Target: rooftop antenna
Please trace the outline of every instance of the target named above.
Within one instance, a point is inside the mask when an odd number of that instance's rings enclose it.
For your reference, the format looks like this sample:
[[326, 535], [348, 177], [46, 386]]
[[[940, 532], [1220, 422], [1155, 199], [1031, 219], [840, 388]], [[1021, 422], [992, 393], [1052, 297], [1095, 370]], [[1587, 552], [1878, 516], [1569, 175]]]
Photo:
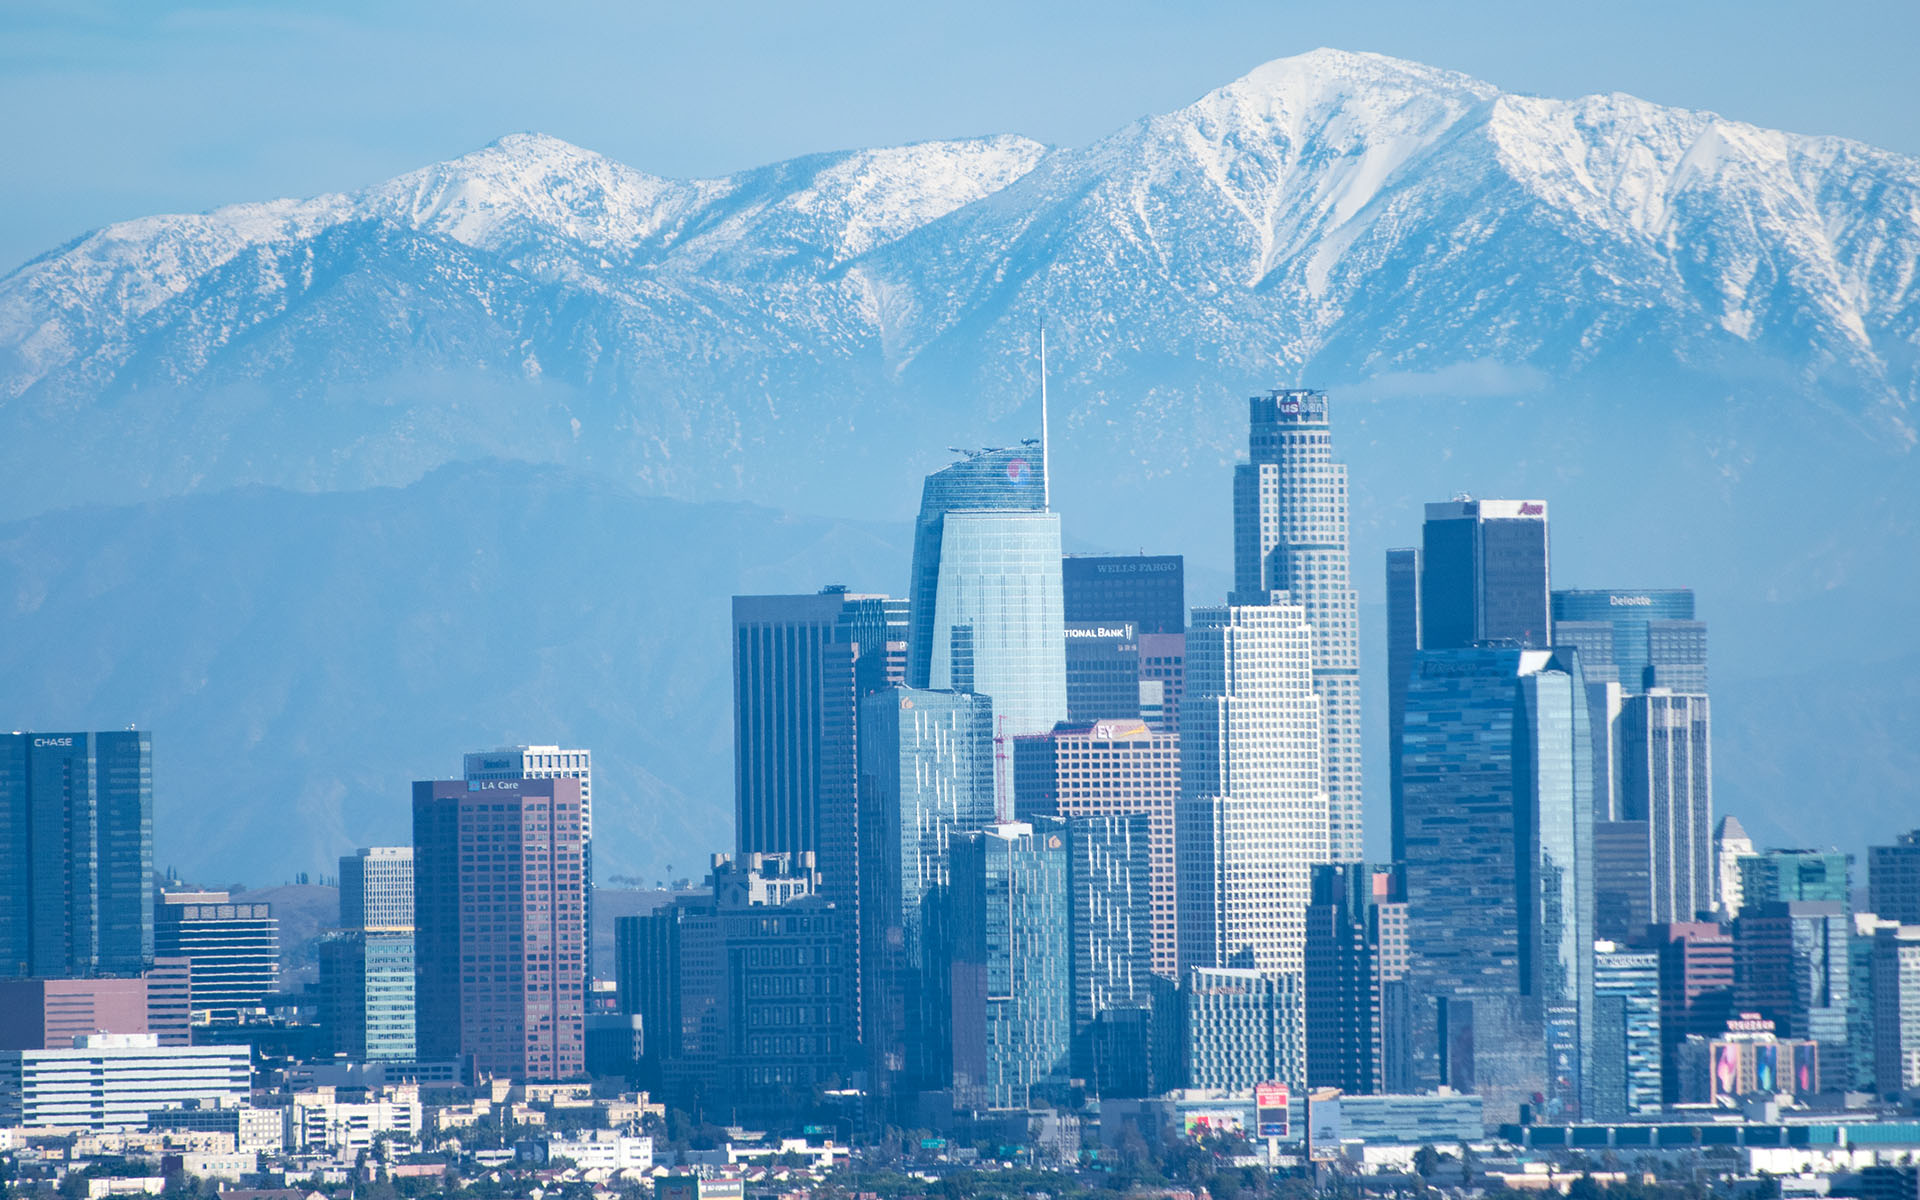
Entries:
[[1040, 358], [1042, 417], [1041, 445], [1042, 453], [1043, 497], [1043, 509], [1050, 510], [1050, 469], [1045, 328], [1043, 320], [1040, 331]]

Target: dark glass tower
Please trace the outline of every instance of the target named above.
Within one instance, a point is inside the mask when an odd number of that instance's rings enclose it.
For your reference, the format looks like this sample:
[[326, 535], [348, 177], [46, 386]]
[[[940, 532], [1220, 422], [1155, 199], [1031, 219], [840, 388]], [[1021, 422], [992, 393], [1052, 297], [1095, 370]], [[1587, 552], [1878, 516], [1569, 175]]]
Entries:
[[1139, 632], [1149, 634], [1179, 634], [1185, 631], [1186, 617], [1184, 559], [1179, 555], [1142, 556], [1067, 556], [1062, 563], [1063, 602], [1066, 622], [1086, 624], [1133, 623]]
[[1421, 648], [1421, 569], [1419, 548], [1395, 548], [1387, 551], [1386, 585], [1388, 624], [1387, 667], [1388, 677], [1391, 834], [1391, 853], [1395, 862], [1404, 859], [1404, 842], [1402, 826], [1402, 742], [1406, 690], [1415, 652]]
[[1482, 641], [1512, 641], [1522, 646], [1540, 648], [1550, 644], [1548, 517], [1544, 500], [1461, 500], [1427, 504], [1421, 559], [1420, 647], [1429, 650], [1467, 647]]
[[1552, 615], [1555, 644], [1578, 646], [1589, 682], [1617, 681], [1629, 694], [1663, 686], [1677, 692], [1706, 693], [1706, 624], [1695, 619], [1694, 595], [1690, 589], [1562, 590], [1552, 592]]
[[0, 736], [0, 855], [7, 884], [0, 887], [0, 974], [57, 978], [93, 974], [139, 974], [152, 961], [154, 948], [151, 733], [130, 730], [98, 733], [16, 733]]

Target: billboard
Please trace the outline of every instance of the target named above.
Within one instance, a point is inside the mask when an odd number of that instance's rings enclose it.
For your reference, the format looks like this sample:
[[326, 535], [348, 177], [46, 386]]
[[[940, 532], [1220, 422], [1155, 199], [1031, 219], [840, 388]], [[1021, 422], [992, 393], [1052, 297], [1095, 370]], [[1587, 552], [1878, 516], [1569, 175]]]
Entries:
[[1793, 1072], [1793, 1091], [1803, 1096], [1816, 1094], [1819, 1089], [1818, 1045], [1814, 1042], [1794, 1042], [1792, 1050]]
[[1182, 1112], [1183, 1131], [1189, 1136], [1196, 1137], [1213, 1134], [1240, 1133], [1244, 1131], [1244, 1119], [1242, 1109], [1220, 1109], [1204, 1110], [1196, 1109]]
[[1740, 1079], [1739, 1046], [1733, 1043], [1717, 1042], [1711, 1044], [1710, 1073], [1710, 1101], [1717, 1102], [1723, 1098], [1732, 1099], [1740, 1094]]
[[1753, 1046], [1754, 1078], [1754, 1090], [1761, 1094], [1775, 1094], [1781, 1090], [1778, 1072], [1778, 1045], [1765, 1043]]
[[1256, 1126], [1259, 1137], [1289, 1137], [1289, 1091], [1285, 1083], [1267, 1082], [1255, 1086]]

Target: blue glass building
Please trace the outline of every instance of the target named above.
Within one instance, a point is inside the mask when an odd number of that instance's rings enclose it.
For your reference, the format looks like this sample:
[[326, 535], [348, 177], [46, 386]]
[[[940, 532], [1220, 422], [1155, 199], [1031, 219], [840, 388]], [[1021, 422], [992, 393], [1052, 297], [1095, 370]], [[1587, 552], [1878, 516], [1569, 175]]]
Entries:
[[[1705, 623], [1696, 621], [1694, 595], [1690, 589], [1566, 589], [1552, 592], [1552, 614], [1555, 644], [1578, 646], [1588, 683], [1617, 682], [1629, 693], [1663, 685], [1679, 692], [1702, 693], [1706, 691]], [[1665, 678], [1655, 679], [1656, 653]], [[1680, 668], [1690, 667], [1697, 673], [1681, 679]], [[1682, 649], [1697, 650], [1697, 654], [1680, 655]], [[1682, 686], [1682, 682], [1698, 682], [1698, 687]]]
[[154, 947], [152, 852], [152, 746], [149, 732], [129, 730], [94, 733], [14, 733], [0, 736], [0, 873], [7, 883], [0, 887], [0, 974], [57, 978], [93, 974], [139, 974], [152, 962]]
[[1116, 1043], [1101, 1026], [1143, 1019], [1115, 1014], [1152, 1009], [1156, 998], [1153, 972], [1152, 817], [1146, 813], [1074, 817], [1065, 824], [1069, 854], [1069, 904], [1071, 923], [1071, 989], [1073, 1004], [1073, 1074], [1098, 1088], [1101, 1080], [1132, 1074], [1100, 1061], [1100, 1050]]
[[1651, 951], [1629, 951], [1605, 941], [1596, 944], [1594, 979], [1594, 1048], [1585, 1118], [1594, 1121], [1617, 1121], [1660, 1108], [1662, 1075], [1659, 974], [1659, 954]]
[[953, 1086], [955, 1108], [976, 1110], [1021, 1109], [1045, 1100], [1063, 1100], [1071, 1073], [1073, 1012], [1066, 823], [1043, 817], [1031, 823], [1008, 823], [953, 836], [952, 849], [950, 950]]
[[994, 821], [993, 706], [987, 696], [896, 687], [874, 693], [859, 702], [859, 841], [861, 1021], [873, 1095], [904, 1098], [915, 1091], [947, 1087], [951, 1064], [945, 918], [948, 906], [949, 848], [953, 835], [983, 829]]
[[1059, 519], [1046, 509], [1043, 467], [1038, 446], [981, 451], [927, 478], [917, 524], [911, 584], [908, 682], [916, 687], [981, 693], [993, 697], [998, 730], [1008, 736], [1046, 732], [1067, 716]]
[[1299, 1014], [1302, 1010], [1299, 976], [1251, 969], [1191, 967], [1181, 989], [1182, 1012], [1181, 1031], [1183, 1069], [1187, 1088], [1245, 1092], [1261, 1082], [1280, 1082], [1298, 1086], [1305, 1081], [1305, 1050]]
[[1591, 762], [1583, 683], [1575, 653], [1500, 646], [1418, 652], [1407, 687], [1402, 754], [1410, 993], [1427, 999], [1413, 1013], [1415, 1073], [1419, 1083], [1481, 1092], [1491, 1119], [1510, 1119], [1533, 1094], [1545, 1095], [1549, 1113], [1578, 1113], [1582, 1064], [1591, 1044], [1593, 910]]

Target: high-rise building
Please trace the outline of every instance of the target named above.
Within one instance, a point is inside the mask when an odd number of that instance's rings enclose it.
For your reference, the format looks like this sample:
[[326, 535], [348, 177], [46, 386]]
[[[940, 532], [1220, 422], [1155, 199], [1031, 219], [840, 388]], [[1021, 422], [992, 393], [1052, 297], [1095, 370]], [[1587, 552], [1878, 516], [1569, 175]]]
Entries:
[[[1072, 1074], [1097, 1090], [1109, 1081], [1132, 1078], [1136, 1073], [1102, 1060], [1103, 1052], [1117, 1043], [1114, 1026], [1150, 1023], [1158, 992], [1153, 971], [1153, 862], [1159, 849], [1148, 814], [1078, 815], [1059, 824], [1066, 837], [1072, 1019]], [[1042, 833], [1052, 828], [1043, 819], [1033, 824]]]
[[1139, 644], [1136, 626], [1131, 623], [1068, 623], [1064, 627], [1068, 722], [1077, 724], [1101, 720], [1131, 720], [1141, 718], [1141, 685]]
[[1328, 864], [1314, 867], [1311, 905], [1308, 910], [1305, 967], [1307, 1082], [1311, 1087], [1334, 1087], [1352, 1095], [1409, 1091], [1410, 999], [1407, 988], [1407, 907], [1403, 876], [1397, 866], [1364, 864]]
[[1402, 759], [1405, 695], [1414, 655], [1421, 647], [1420, 609], [1421, 589], [1420, 548], [1412, 547], [1388, 549], [1386, 557], [1387, 637], [1387, 675], [1389, 758], [1389, 795], [1391, 814], [1390, 847], [1394, 861], [1403, 860], [1402, 797]]
[[987, 827], [995, 818], [993, 701], [985, 695], [890, 687], [860, 701], [860, 823], [861, 1019], [872, 1093], [901, 1101], [917, 1091], [947, 1087], [951, 1068], [949, 983], [945, 960], [945, 934], [938, 916], [946, 911], [952, 837]]
[[[463, 761], [463, 778], [471, 782], [483, 782], [572, 778], [579, 784], [581, 845], [579, 852], [583, 882], [584, 928], [593, 929], [593, 804], [591, 752], [583, 748], [567, 748], [556, 745], [516, 745], [465, 754]], [[583, 980], [592, 978], [592, 938], [588, 936], [582, 966]]]
[[1171, 981], [1176, 973], [1174, 808], [1181, 784], [1180, 742], [1176, 735], [1154, 732], [1142, 721], [1100, 721], [1080, 728], [1063, 727], [1051, 733], [1018, 738], [1014, 745], [1015, 820], [1027, 821], [1037, 817], [1070, 818], [1139, 815], [1147, 819], [1150, 848], [1151, 969]]
[[155, 949], [162, 956], [190, 959], [190, 1002], [195, 1021], [234, 1021], [243, 1012], [259, 1008], [279, 981], [278, 922], [267, 903], [235, 902], [227, 892], [165, 892], [157, 909]]
[[1848, 1024], [1851, 978], [1849, 950], [1852, 923], [1844, 902], [1812, 900], [1752, 900], [1751, 895], [1734, 924], [1735, 1000], [1739, 1010], [1757, 1012], [1773, 1022], [1782, 1037], [1818, 1041], [1821, 1089], [1844, 1089], [1853, 1078]]
[[191, 1003], [191, 959], [158, 955], [144, 977], [147, 987], [147, 1030], [158, 1037], [160, 1046], [183, 1046], [191, 1043], [192, 1010]]
[[1881, 1094], [1920, 1092], [1920, 925], [1901, 924], [1877, 929], [1873, 938], [1871, 976], [1874, 1023], [1874, 1066], [1875, 1090]]
[[321, 1015], [333, 1053], [358, 1063], [377, 1061], [411, 1061], [417, 1057], [414, 936], [411, 930], [377, 931], [350, 928], [325, 935], [318, 942]]
[[1688, 1037], [1710, 1038], [1722, 1032], [1734, 1014], [1733, 999], [1735, 978], [1733, 938], [1727, 927], [1711, 922], [1672, 923], [1649, 929], [1643, 943], [1658, 954], [1662, 1076], [1661, 1095], [1664, 1103], [1677, 1103], [1684, 1089], [1679, 1074], [1681, 1048]]
[[401, 931], [412, 932], [414, 925], [413, 849], [410, 845], [362, 848], [339, 859], [340, 926], [348, 930]]
[[1201, 608], [1194, 611], [1186, 645], [1186, 692], [1182, 702], [1181, 787], [1175, 821], [1178, 955], [1183, 974], [1191, 967], [1241, 967], [1301, 976], [1311, 868], [1329, 860], [1327, 803], [1321, 760], [1321, 701], [1312, 688], [1312, 631], [1301, 608], [1288, 603]]
[[1409, 908], [1409, 989], [1423, 1000], [1414, 1014], [1416, 1072], [1423, 1087], [1442, 1083], [1482, 1093], [1490, 1119], [1513, 1119], [1529, 1095], [1544, 1094], [1549, 1114], [1577, 1112], [1582, 1057], [1590, 1039], [1593, 902], [1591, 763], [1583, 683], [1574, 652], [1488, 647], [1418, 651], [1407, 686], [1403, 749], [1404, 846]]
[[1250, 398], [1249, 462], [1235, 468], [1235, 605], [1265, 605], [1273, 593], [1285, 591], [1289, 603], [1299, 606], [1312, 632], [1312, 681], [1322, 704], [1323, 747], [1321, 757], [1328, 803], [1328, 856], [1333, 861], [1357, 861], [1362, 857], [1361, 754], [1358, 605], [1349, 581], [1347, 468], [1332, 457], [1327, 396], [1317, 390], [1279, 390]]
[[1143, 634], [1139, 637], [1141, 717], [1152, 729], [1178, 735], [1180, 702], [1184, 687], [1185, 634]]
[[1420, 649], [1431, 650], [1462, 648], [1484, 641], [1513, 641], [1524, 647], [1543, 648], [1552, 643], [1549, 592], [1548, 512], [1545, 500], [1476, 500], [1464, 498], [1426, 505], [1420, 561]]
[[1677, 693], [1706, 694], [1705, 624], [1695, 620], [1694, 596], [1691, 589], [1553, 590], [1551, 605], [1554, 644], [1577, 646], [1590, 682], [1619, 682], [1627, 693], [1644, 692], [1660, 686]]
[[1689, 921], [1714, 909], [1716, 865], [1712, 840], [1711, 760], [1708, 701], [1705, 695], [1673, 693], [1661, 687], [1624, 698], [1621, 714], [1621, 819], [1647, 823], [1652, 922], [1661, 923]]
[[1180, 994], [1182, 1061], [1186, 1087], [1243, 1093], [1266, 1081], [1298, 1085], [1305, 1081], [1306, 1059], [1300, 1014], [1303, 1008], [1298, 976], [1253, 969], [1190, 967]]
[[1741, 880], [1739, 860], [1754, 853], [1754, 844], [1736, 817], [1729, 815], [1720, 820], [1714, 832], [1714, 852], [1716, 867], [1716, 912], [1721, 920], [1730, 921], [1738, 915], [1742, 904]]
[[[1742, 910], [1756, 905], [1783, 902], [1831, 902], [1850, 908], [1851, 855], [1836, 851], [1776, 850], [1742, 856], [1736, 863], [1741, 878]], [[1802, 1036], [1790, 1030], [1791, 1036]]]
[[1594, 1023], [1592, 1065], [1586, 1109], [1591, 1121], [1620, 1121], [1660, 1108], [1662, 1082], [1660, 969], [1658, 953], [1627, 950], [1608, 940], [1596, 942], [1594, 977]]
[[151, 733], [129, 730], [97, 733], [10, 733], [0, 737], [0, 877], [10, 881], [0, 889], [0, 975], [68, 977], [100, 973], [130, 975], [141, 973], [154, 954]]
[[1071, 1074], [1073, 1007], [1066, 831], [1061, 821], [1044, 819], [1031, 823], [1007, 823], [955, 834], [952, 841], [948, 952], [951, 975], [952, 1078], [955, 1107], [973, 1110], [1024, 1109], [1042, 1101], [1064, 1097]]
[[997, 736], [1044, 732], [1067, 716], [1059, 517], [1047, 509], [1043, 461], [1037, 445], [982, 451], [927, 477], [917, 524], [912, 577], [909, 680], [915, 687], [978, 693], [992, 697]]
[[1869, 852], [1869, 909], [1883, 918], [1907, 925], [1920, 925], [1920, 828], [1900, 835], [1893, 845], [1870, 847]]
[[1597, 820], [1594, 826], [1594, 893], [1595, 935], [1599, 940], [1625, 942], [1637, 939], [1653, 920], [1649, 830], [1647, 821]]
[[1849, 988], [1848, 995], [1848, 1033], [1849, 1055], [1853, 1073], [1847, 1090], [1876, 1092], [1877, 1040], [1873, 967], [1876, 934], [1883, 929], [1898, 929], [1899, 923], [1883, 919], [1872, 913], [1851, 913], [1852, 927], [1848, 945]]
[[1067, 556], [1061, 565], [1065, 620], [1070, 623], [1118, 624], [1132, 623], [1141, 634], [1178, 634], [1184, 632], [1186, 619], [1184, 559], [1179, 555]]
[[147, 1034], [149, 1009], [147, 980], [136, 978], [93, 978], [72, 980], [23, 979], [0, 980], [0, 1050], [70, 1049], [80, 1037], [96, 1034]]
[[477, 1070], [523, 1079], [549, 1080], [573, 1077], [584, 1067], [585, 897], [585, 817], [579, 776], [538, 779], [422, 781], [413, 786], [418, 1052], [427, 1061], [471, 1056]]

